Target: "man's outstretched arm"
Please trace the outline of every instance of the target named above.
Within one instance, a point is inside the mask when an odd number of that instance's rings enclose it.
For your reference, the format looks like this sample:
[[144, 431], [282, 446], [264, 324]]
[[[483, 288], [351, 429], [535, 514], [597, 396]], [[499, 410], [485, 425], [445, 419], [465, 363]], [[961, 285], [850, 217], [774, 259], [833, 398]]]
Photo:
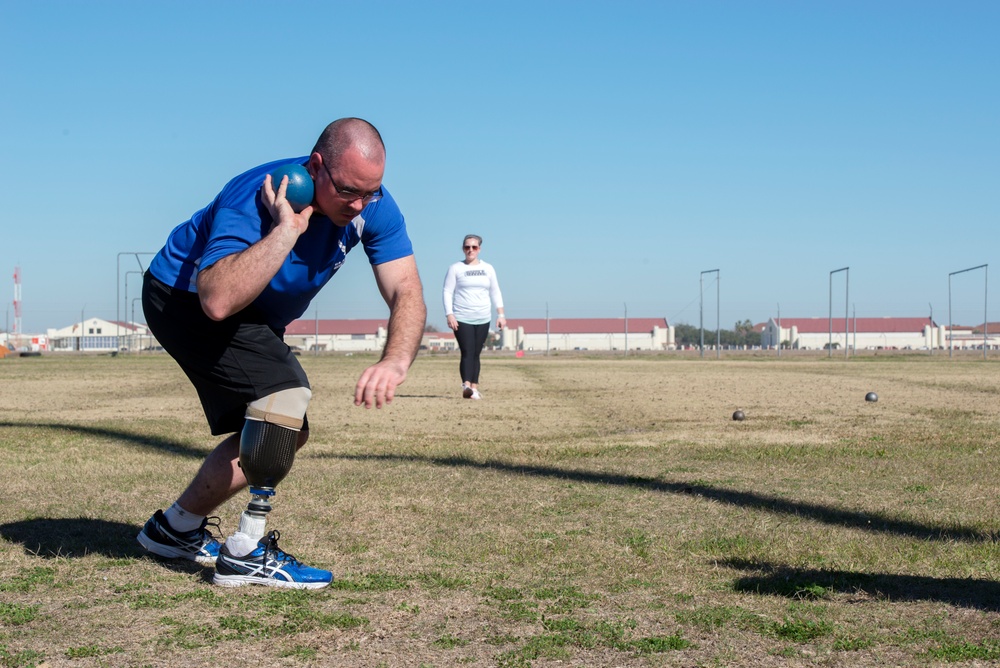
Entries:
[[380, 291], [390, 309], [387, 340], [380, 362], [366, 369], [356, 384], [355, 405], [380, 408], [393, 400], [396, 387], [404, 382], [409, 368], [418, 351], [426, 320], [426, 308], [423, 297], [422, 288], [414, 256], [409, 256], [372, 267]]

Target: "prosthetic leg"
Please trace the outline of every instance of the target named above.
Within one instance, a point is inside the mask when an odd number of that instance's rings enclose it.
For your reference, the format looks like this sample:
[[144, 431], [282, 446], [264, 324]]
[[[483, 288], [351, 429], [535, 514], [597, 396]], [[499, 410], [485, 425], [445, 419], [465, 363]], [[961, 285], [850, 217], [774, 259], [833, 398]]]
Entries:
[[248, 482], [251, 500], [241, 516], [238, 531], [225, 542], [230, 554], [238, 556], [252, 552], [265, 534], [266, 518], [272, 507], [270, 502], [276, 486], [291, 470], [304, 417], [311, 395], [310, 389], [300, 387], [278, 392], [248, 404], [245, 424], [241, 434], [239, 463]]
[[248, 482], [251, 500], [241, 517], [238, 531], [228, 538], [220, 549], [215, 564], [214, 585], [236, 587], [251, 584], [302, 589], [316, 589], [328, 586], [333, 579], [332, 572], [308, 566], [278, 547], [279, 531], [273, 530], [264, 538], [266, 518], [271, 509], [270, 501], [276, 486], [291, 469], [311, 392], [308, 388], [291, 388], [249, 403], [240, 442], [239, 463]]

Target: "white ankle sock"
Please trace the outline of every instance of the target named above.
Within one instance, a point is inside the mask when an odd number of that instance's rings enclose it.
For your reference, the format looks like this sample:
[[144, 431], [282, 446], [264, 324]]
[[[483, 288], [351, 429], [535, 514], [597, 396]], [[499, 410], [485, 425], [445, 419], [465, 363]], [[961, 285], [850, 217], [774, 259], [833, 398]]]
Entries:
[[235, 557], [243, 557], [254, 551], [258, 546], [258, 541], [252, 537], [242, 532], [238, 531], [226, 539], [225, 546], [228, 553]]
[[258, 541], [263, 538], [266, 526], [266, 518], [262, 516], [254, 515], [248, 511], [244, 511], [241, 515], [237, 532], [246, 535], [254, 541]]
[[185, 532], [194, 530], [199, 528], [204, 520], [206, 516], [197, 515], [185, 510], [175, 502], [171, 507], [164, 511], [164, 516], [170, 527], [179, 532]]

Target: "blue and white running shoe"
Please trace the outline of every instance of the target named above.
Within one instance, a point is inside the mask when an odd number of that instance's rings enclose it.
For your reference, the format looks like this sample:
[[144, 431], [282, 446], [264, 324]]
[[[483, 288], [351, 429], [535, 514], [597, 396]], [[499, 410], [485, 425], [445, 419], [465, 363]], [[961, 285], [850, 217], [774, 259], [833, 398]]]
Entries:
[[[191, 560], [203, 565], [210, 566], [215, 564], [220, 550], [220, 543], [214, 537], [208, 526], [219, 528], [219, 517], [213, 517], [204, 519], [199, 528], [188, 532], [178, 532], [171, 528], [161, 510], [157, 510], [146, 523], [137, 537], [138, 542], [148, 551], [158, 556], [166, 558], [179, 558]], [[209, 519], [214, 521], [209, 525]]]
[[281, 534], [273, 529], [264, 539], [258, 542], [258, 547], [248, 555], [241, 557], [236, 557], [230, 554], [224, 544], [220, 551], [213, 580], [214, 584], [227, 587], [236, 587], [248, 584], [258, 584], [268, 586], [301, 589], [318, 589], [328, 586], [333, 579], [331, 572], [304, 565], [294, 557], [280, 550], [276, 544]]

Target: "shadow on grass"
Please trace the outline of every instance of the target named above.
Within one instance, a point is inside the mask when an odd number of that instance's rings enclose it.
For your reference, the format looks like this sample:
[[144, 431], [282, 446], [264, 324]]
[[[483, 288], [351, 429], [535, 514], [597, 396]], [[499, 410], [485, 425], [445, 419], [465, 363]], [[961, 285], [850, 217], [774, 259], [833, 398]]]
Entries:
[[398, 399], [403, 398], [437, 399], [444, 400], [453, 400], [456, 396], [445, 394], [406, 394], [396, 393], [394, 397]]
[[136, 536], [141, 528], [135, 525], [97, 519], [79, 517], [75, 518], [37, 518], [0, 525], [0, 536], [7, 541], [22, 544], [26, 552], [45, 558], [77, 558], [97, 553], [110, 558], [137, 558], [146, 554], [136, 541]]
[[[205, 572], [206, 568], [191, 561], [180, 559], [161, 559], [148, 553], [138, 544], [136, 537], [142, 527], [135, 525], [98, 519], [78, 517], [74, 518], [39, 518], [0, 525], [0, 537], [8, 542], [21, 544], [26, 553], [47, 559], [68, 558], [80, 558], [96, 554], [111, 559], [129, 559], [150, 558], [171, 570], [187, 573]], [[203, 575], [203, 579], [208, 579], [209, 575]]]
[[[26, 552], [45, 558], [76, 558], [96, 554], [115, 559], [134, 558], [149, 556], [135, 541], [141, 526], [90, 518], [39, 518], [0, 525], [0, 537], [10, 542], [21, 544]], [[105, 438], [119, 441], [128, 446], [147, 449], [187, 458], [204, 459], [208, 452], [164, 437], [152, 436], [119, 429], [64, 423], [43, 423], [0, 421], [0, 429], [38, 429]], [[182, 561], [163, 561], [168, 567], [186, 572], [195, 572], [202, 569], [195, 563]]]
[[848, 571], [796, 568], [788, 566], [741, 559], [730, 559], [719, 563], [734, 569], [756, 572], [737, 579], [733, 584], [733, 590], [741, 592], [797, 598], [812, 598], [819, 592], [861, 594], [894, 602], [915, 601], [935, 601], [962, 607], [975, 608], [987, 611], [1000, 611], [1000, 582], [970, 578], [946, 578], [880, 573], [871, 574]]
[[83, 517], [62, 517], [58, 518], [39, 518], [6, 524], [0, 524], [0, 537], [11, 543], [21, 543], [26, 553], [45, 559], [76, 559], [96, 554], [109, 559], [134, 559], [149, 558], [169, 569], [183, 573], [195, 573], [207, 571], [205, 567], [184, 559], [161, 559], [146, 552], [135, 539], [141, 528], [135, 525]]
[[189, 458], [205, 459], [209, 451], [190, 446], [167, 438], [132, 432], [126, 430], [67, 423], [41, 423], [0, 421], [0, 429], [41, 429], [90, 436], [94, 436], [123, 441], [128, 445], [150, 449]]
[[646, 476], [620, 475], [543, 466], [516, 465], [493, 460], [479, 461], [461, 457], [428, 457], [413, 455], [331, 455], [314, 456], [353, 460], [406, 461], [441, 466], [475, 468], [498, 471], [514, 474], [574, 481], [591, 484], [638, 488], [661, 493], [694, 495], [726, 504], [784, 515], [796, 516], [831, 525], [877, 533], [893, 534], [927, 540], [975, 542], [996, 542], [997, 536], [993, 533], [957, 526], [936, 526], [893, 518], [882, 514], [840, 509], [802, 501], [796, 501], [756, 492], [735, 490], [699, 483], [665, 481]]

